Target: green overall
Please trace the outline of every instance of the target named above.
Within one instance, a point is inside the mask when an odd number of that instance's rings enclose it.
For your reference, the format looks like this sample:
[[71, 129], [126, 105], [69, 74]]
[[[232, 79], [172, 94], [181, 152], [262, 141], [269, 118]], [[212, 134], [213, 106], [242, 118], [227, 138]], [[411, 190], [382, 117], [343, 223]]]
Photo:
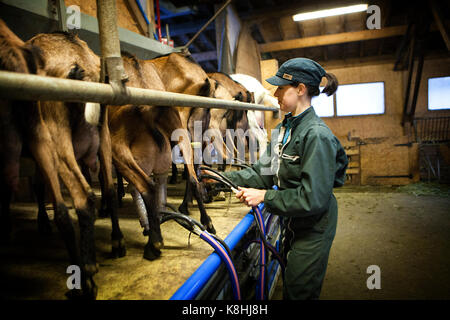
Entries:
[[[337, 203], [333, 193], [333, 187], [341, 187], [344, 183], [348, 160], [344, 150], [339, 141], [327, 126], [316, 114], [311, 106], [301, 114], [293, 118], [289, 113], [277, 127], [279, 133], [276, 139], [277, 143], [269, 146], [266, 152], [251, 168], [238, 171], [225, 172], [226, 176], [239, 186], [262, 189], [267, 189], [264, 200], [265, 205], [271, 213], [282, 216], [284, 223], [284, 251], [287, 261], [284, 283], [284, 299], [318, 299], [327, 267], [329, 252], [335, 235], [337, 222]], [[278, 186], [279, 190], [271, 190], [274, 184]], [[276, 134], [272, 134], [273, 140]]]

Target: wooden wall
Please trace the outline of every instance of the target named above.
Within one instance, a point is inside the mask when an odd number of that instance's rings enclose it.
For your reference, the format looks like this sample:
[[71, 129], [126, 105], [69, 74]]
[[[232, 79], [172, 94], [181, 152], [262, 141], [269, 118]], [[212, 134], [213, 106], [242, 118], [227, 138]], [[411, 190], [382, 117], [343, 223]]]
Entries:
[[[273, 86], [264, 80], [276, 74], [279, 67], [278, 61], [275, 59], [271, 59], [269, 60], [262, 60], [260, 70], [261, 68], [261, 82], [266, 89], [267, 89], [273, 96], [277, 87]], [[283, 116], [284, 112], [280, 112], [276, 113], [269, 111], [264, 111], [264, 125], [267, 131], [269, 139], [271, 138], [271, 129], [275, 128], [276, 126], [281, 120]]]
[[[324, 65], [327, 71], [335, 74], [341, 84], [345, 84], [384, 81], [385, 87], [385, 114], [381, 115], [323, 118], [329, 127], [344, 144], [348, 141], [348, 135], [359, 138], [363, 144], [360, 147], [360, 184], [378, 185], [376, 184], [400, 185], [419, 181], [419, 166], [418, 145], [414, 143], [411, 147], [405, 146], [394, 146], [396, 145], [405, 144], [409, 141], [407, 133], [401, 125], [404, 99], [407, 77], [407, 72], [393, 71], [393, 62], [368, 65], [358, 65], [347, 67], [328, 67]], [[450, 59], [434, 59], [425, 61], [419, 92], [416, 110], [416, 116], [450, 115], [450, 111], [428, 111], [428, 90], [427, 86], [429, 77], [450, 76]], [[408, 175], [413, 174], [413, 179], [403, 178], [377, 178], [374, 176], [389, 176]]]
[[[135, 19], [134, 19], [126, 0], [116, 0], [117, 9], [118, 13], [118, 26], [127, 29], [136, 33], [144, 35], [138, 26], [138, 24]], [[75, 5], [79, 5], [81, 12], [89, 15], [95, 17], [97, 16], [96, 12], [97, 12], [96, 0], [65, 0], [65, 6]]]
[[[405, 89], [408, 71], [393, 71], [393, 61], [385, 61], [376, 63], [364, 64], [323, 64], [324, 68], [337, 76], [340, 84], [348, 84], [383, 81], [385, 86], [385, 114], [381, 115], [354, 116], [322, 118], [344, 146], [359, 145], [351, 148], [358, 149], [359, 159], [357, 157], [359, 176], [356, 183], [364, 185], [401, 185], [416, 182], [420, 179], [419, 170], [419, 149], [417, 143], [410, 146], [398, 146], [409, 142], [408, 134], [401, 125]], [[424, 117], [450, 115], [450, 111], [428, 111], [428, 77], [450, 76], [450, 58], [425, 60], [420, 86], [416, 110], [416, 116]], [[270, 90], [275, 90], [264, 79], [274, 74], [279, 66], [272, 60], [263, 60], [261, 65], [263, 84]], [[401, 175], [412, 175], [413, 179], [405, 178], [379, 178], [375, 176], [398, 176]], [[266, 121], [268, 131], [279, 122], [278, 118], [276, 121]], [[448, 151], [448, 147], [443, 146], [440, 151]], [[450, 159], [450, 155], [444, 152], [443, 156]], [[325, 78], [322, 86], [326, 83]], [[349, 135], [352, 141], [348, 140]]]

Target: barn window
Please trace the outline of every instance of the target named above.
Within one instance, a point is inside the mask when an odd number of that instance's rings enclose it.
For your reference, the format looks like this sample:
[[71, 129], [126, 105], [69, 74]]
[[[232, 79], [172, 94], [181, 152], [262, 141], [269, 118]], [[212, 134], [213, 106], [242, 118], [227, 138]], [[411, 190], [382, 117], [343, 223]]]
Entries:
[[339, 85], [336, 95], [336, 100], [337, 116], [347, 116], [364, 115], [383, 114], [385, 111], [385, 105], [384, 82], [374, 82], [372, 83], [351, 84], [343, 85]]
[[[322, 93], [319, 96], [313, 97], [311, 103], [316, 113], [319, 117], [330, 117], [334, 116], [334, 108], [333, 95], [331, 96], [327, 96], [326, 94]], [[324, 87], [320, 87], [320, 91], [321, 91], [325, 88]]]
[[449, 76], [445, 77], [429, 78], [428, 80], [428, 110], [435, 110], [450, 109], [450, 77]]

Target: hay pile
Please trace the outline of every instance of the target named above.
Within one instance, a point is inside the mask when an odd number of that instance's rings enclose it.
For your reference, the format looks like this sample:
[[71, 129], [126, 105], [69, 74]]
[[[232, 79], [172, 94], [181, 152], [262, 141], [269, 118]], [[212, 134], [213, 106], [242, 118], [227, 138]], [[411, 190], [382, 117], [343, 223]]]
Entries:
[[403, 186], [398, 187], [396, 191], [415, 195], [416, 196], [434, 196], [445, 197], [450, 198], [450, 185], [446, 184], [441, 184], [434, 182], [426, 183], [428, 182], [420, 182], [416, 183]]

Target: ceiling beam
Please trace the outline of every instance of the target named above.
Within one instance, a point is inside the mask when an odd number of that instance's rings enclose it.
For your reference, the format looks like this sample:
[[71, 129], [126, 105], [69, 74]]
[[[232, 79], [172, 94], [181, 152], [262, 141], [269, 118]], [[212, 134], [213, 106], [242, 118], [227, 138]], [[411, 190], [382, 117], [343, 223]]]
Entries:
[[450, 51], [450, 40], [448, 31], [444, 23], [443, 22], [442, 15], [437, 5], [435, 0], [429, 0], [433, 16], [441, 34], [442, 38], [444, 41], [448, 51]]
[[271, 6], [266, 6], [262, 9], [239, 13], [240, 19], [247, 21], [252, 21], [256, 22], [260, 20], [264, 20], [276, 18], [280, 18], [286, 16], [298, 14], [300, 12], [304, 12], [320, 10], [349, 5], [354, 4], [358, 4], [358, 0], [317, 0], [310, 3], [304, 1], [300, 1], [290, 1], [294, 3], [288, 5], [284, 5], [281, 9], [279, 4]]
[[321, 46], [367, 40], [384, 38], [404, 35], [408, 27], [404, 25], [375, 30], [367, 30], [326, 35], [317, 36], [304, 38], [300, 38], [289, 40], [272, 42], [258, 45], [261, 52], [270, 52], [286, 50]]

